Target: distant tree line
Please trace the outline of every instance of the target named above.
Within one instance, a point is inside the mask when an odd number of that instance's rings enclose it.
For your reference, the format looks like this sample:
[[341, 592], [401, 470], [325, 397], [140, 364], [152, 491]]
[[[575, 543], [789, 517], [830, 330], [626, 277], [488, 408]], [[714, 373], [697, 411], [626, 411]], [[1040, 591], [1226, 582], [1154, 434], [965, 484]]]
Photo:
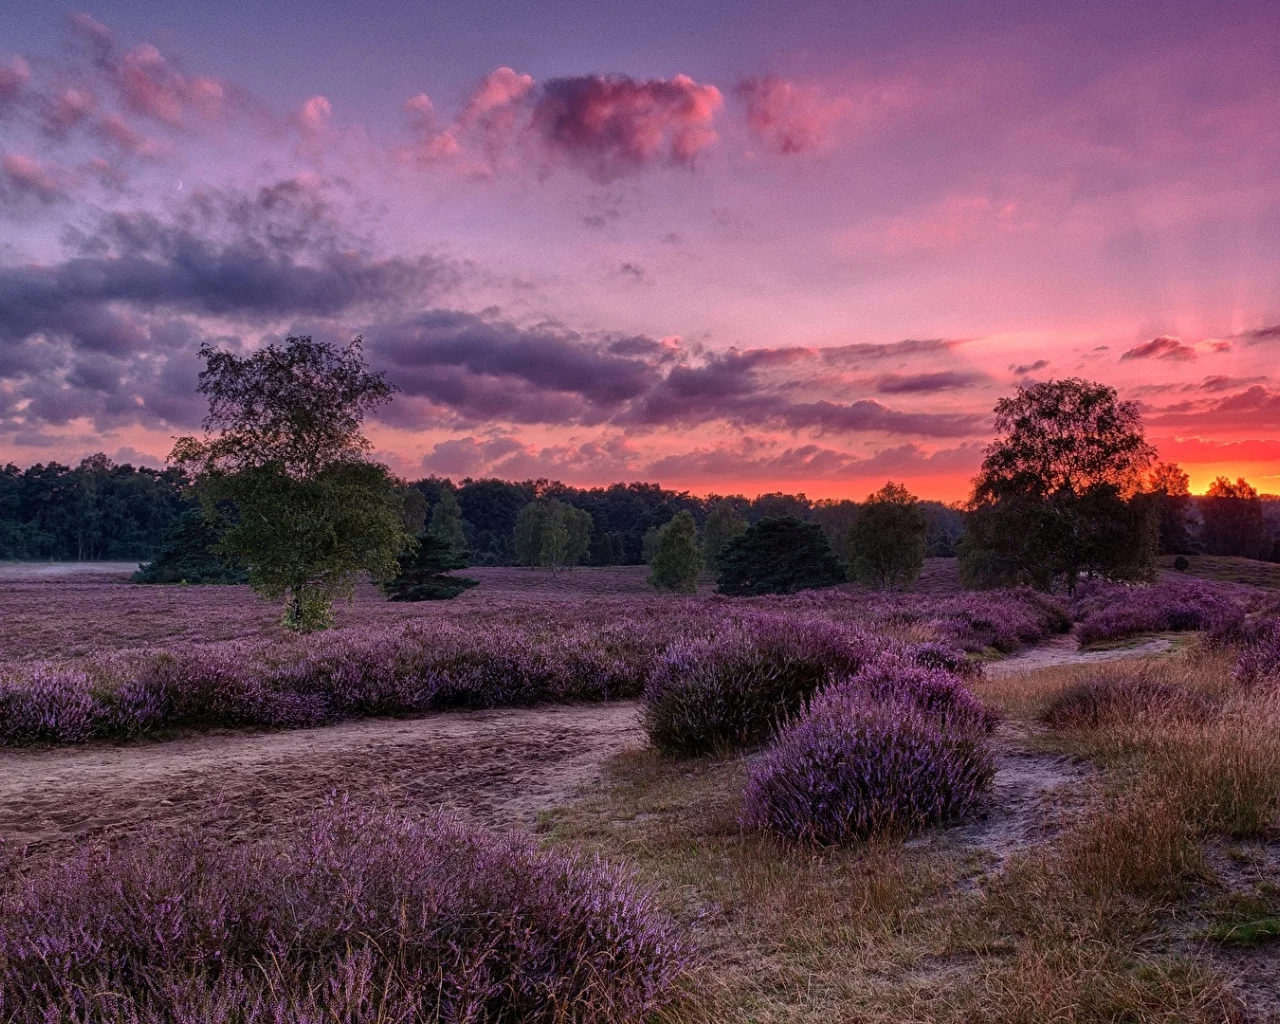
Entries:
[[[515, 482], [488, 478], [455, 481], [435, 476], [400, 485], [407, 527], [414, 535], [426, 529], [445, 540], [440, 558], [466, 565], [652, 565], [662, 529], [684, 514], [691, 521], [703, 568], [718, 573], [720, 554], [729, 542], [762, 520], [789, 517], [818, 526], [833, 549], [862, 578], [897, 587], [901, 553], [850, 553], [850, 534], [923, 549], [923, 557], [949, 557], [958, 554], [968, 518], [971, 539], [984, 528], [994, 535], [1029, 537], [1026, 517], [1015, 527], [1002, 522], [1014, 514], [1012, 493], [996, 513], [996, 489], [1014, 486], [988, 477], [984, 499], [969, 509], [882, 491], [867, 501], [808, 499], [804, 494], [766, 493], [750, 499], [740, 495], [701, 497], [643, 482], [584, 489], [544, 479]], [[149, 560], [167, 543], [190, 549], [210, 533], [189, 513], [197, 507], [184, 471], [117, 465], [100, 453], [73, 467], [48, 462], [21, 469], [11, 464], [0, 470], [0, 560]], [[1260, 494], [1244, 480], [1217, 479], [1205, 496], [1191, 496], [1186, 475], [1176, 465], [1153, 463], [1133, 489], [1155, 522], [1154, 549], [1167, 554], [1219, 553], [1280, 562], [1280, 497]], [[1114, 525], [1116, 512], [1129, 505], [1107, 506], [1101, 491], [1069, 498], [1073, 538], [1087, 517]], [[1050, 543], [1044, 530], [1067, 530], [1067, 496], [1064, 492], [1038, 510], [1041, 542]], [[991, 560], [981, 571], [999, 576], [1003, 571]], [[1111, 537], [1124, 550], [1127, 533]], [[690, 535], [686, 525], [678, 531], [683, 545]]]
[[0, 560], [139, 560], [152, 557], [174, 520], [194, 504], [183, 494], [184, 474], [179, 470], [117, 465], [100, 453], [82, 460], [75, 468], [53, 462], [20, 469], [11, 463], [0, 470]]

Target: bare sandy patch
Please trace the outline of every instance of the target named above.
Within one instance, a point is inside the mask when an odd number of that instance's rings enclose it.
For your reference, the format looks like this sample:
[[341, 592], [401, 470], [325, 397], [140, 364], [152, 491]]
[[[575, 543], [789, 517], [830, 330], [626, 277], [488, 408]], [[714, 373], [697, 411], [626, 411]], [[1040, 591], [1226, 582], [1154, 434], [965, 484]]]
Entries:
[[645, 742], [634, 701], [560, 707], [446, 713], [410, 720], [360, 720], [317, 729], [272, 733], [213, 733], [156, 743], [0, 751], [0, 835], [8, 845], [46, 854], [87, 841], [117, 840], [146, 828], [216, 827], [227, 838], [247, 838], [296, 825], [335, 793], [388, 800], [405, 810], [444, 806], [483, 823], [504, 827], [532, 825], [539, 812], [562, 803], [596, 778], [606, 759]]

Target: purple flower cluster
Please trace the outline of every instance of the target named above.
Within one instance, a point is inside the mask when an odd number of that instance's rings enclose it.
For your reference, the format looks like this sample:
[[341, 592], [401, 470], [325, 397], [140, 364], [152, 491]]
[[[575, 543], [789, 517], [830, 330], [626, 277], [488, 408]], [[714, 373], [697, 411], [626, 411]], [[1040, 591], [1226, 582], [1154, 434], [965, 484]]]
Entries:
[[933, 643], [908, 643], [814, 617], [761, 615], [741, 621], [712, 637], [673, 643], [658, 660], [645, 688], [643, 720], [651, 742], [662, 751], [684, 757], [746, 749], [764, 744], [805, 706], [812, 696], [832, 680], [844, 678], [877, 698], [908, 691], [933, 713], [982, 726], [992, 724], [991, 712], [972, 696], [955, 672], [973, 670], [961, 651]]
[[1099, 580], [1085, 581], [1072, 604], [1072, 613], [1078, 622], [1077, 633], [1081, 646], [1148, 632], [1209, 630], [1228, 633], [1244, 619], [1248, 604], [1235, 588], [1203, 580], [1175, 579], [1148, 585], [1129, 585]]
[[[835, 683], [818, 694], [807, 709], [780, 732], [774, 744], [751, 769], [741, 818], [745, 827], [766, 829], [788, 839], [830, 845], [881, 834], [904, 834], [927, 825], [953, 820], [975, 805], [991, 785], [996, 768], [982, 728], [963, 707], [966, 702], [936, 699], [944, 687], [935, 679], [923, 685], [888, 671]], [[901, 679], [896, 688], [889, 680]]]
[[12, 877], [0, 895], [0, 1019], [15, 1024], [69, 1024], [88, 1020], [224, 1024], [525, 1021], [606, 1024], [647, 1020], [678, 996], [691, 964], [691, 951], [675, 925], [627, 871], [594, 858], [541, 851], [528, 839], [479, 831], [443, 815], [418, 821], [338, 807], [319, 815], [302, 840], [226, 848], [200, 837], [159, 839], [116, 851], [84, 850], [71, 860]]
[[778, 615], [760, 615], [735, 624], [713, 636], [672, 644], [657, 662], [645, 688], [643, 720], [651, 742], [661, 751], [686, 756], [748, 748], [763, 743], [834, 674], [856, 672], [884, 643], [855, 628], [839, 626], [826, 620]]
[[756, 710], [749, 725], [733, 724], [731, 709], [722, 731], [731, 743], [756, 742], [830, 675], [856, 672], [869, 652], [908, 642], [919, 663], [961, 673], [972, 670], [963, 652], [1017, 647], [1061, 628], [1062, 612], [1056, 604], [1026, 591], [955, 596], [869, 594], [837, 590], [781, 598], [734, 600], [724, 598], [572, 600], [466, 612], [449, 610], [345, 628], [303, 638], [276, 636], [109, 651], [70, 662], [13, 662], [0, 672], [0, 744], [78, 741], [160, 734], [177, 729], [220, 727], [295, 728], [372, 715], [401, 715], [461, 707], [475, 708], [637, 697], [649, 686], [653, 696], [683, 684], [697, 703], [716, 702], [715, 682], [672, 684], [683, 660], [707, 648], [706, 663], [746, 659], [742, 667], [715, 672], [757, 678], [770, 723], [760, 734]]

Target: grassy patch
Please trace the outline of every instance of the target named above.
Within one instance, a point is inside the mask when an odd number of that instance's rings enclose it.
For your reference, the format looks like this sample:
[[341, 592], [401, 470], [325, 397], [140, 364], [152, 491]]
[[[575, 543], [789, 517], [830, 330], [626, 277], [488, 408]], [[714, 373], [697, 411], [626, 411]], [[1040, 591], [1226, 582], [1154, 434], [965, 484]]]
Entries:
[[1189, 568], [1179, 573], [1173, 565], [1176, 556], [1161, 556], [1156, 560], [1160, 568], [1178, 576], [1190, 576], [1217, 581], [1239, 583], [1269, 589], [1280, 589], [1280, 564], [1232, 556], [1188, 555]]

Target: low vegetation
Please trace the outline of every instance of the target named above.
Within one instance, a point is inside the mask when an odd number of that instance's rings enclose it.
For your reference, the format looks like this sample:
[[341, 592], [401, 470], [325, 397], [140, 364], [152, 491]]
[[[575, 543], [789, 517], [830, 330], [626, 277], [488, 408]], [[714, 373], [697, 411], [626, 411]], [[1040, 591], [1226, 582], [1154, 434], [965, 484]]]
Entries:
[[85, 850], [77, 857], [30, 872], [0, 892], [0, 1019], [17, 1024], [70, 1024], [83, 1021], [218, 1022], [241, 1024], [340, 1020], [348, 1023], [494, 1021], [600, 1024], [640, 1023], [679, 999], [693, 959], [681, 931], [629, 871], [586, 855], [540, 851], [529, 839], [480, 831], [441, 814], [419, 820], [339, 806], [317, 816], [307, 835], [229, 848], [209, 836], [168, 837], [113, 851]]

